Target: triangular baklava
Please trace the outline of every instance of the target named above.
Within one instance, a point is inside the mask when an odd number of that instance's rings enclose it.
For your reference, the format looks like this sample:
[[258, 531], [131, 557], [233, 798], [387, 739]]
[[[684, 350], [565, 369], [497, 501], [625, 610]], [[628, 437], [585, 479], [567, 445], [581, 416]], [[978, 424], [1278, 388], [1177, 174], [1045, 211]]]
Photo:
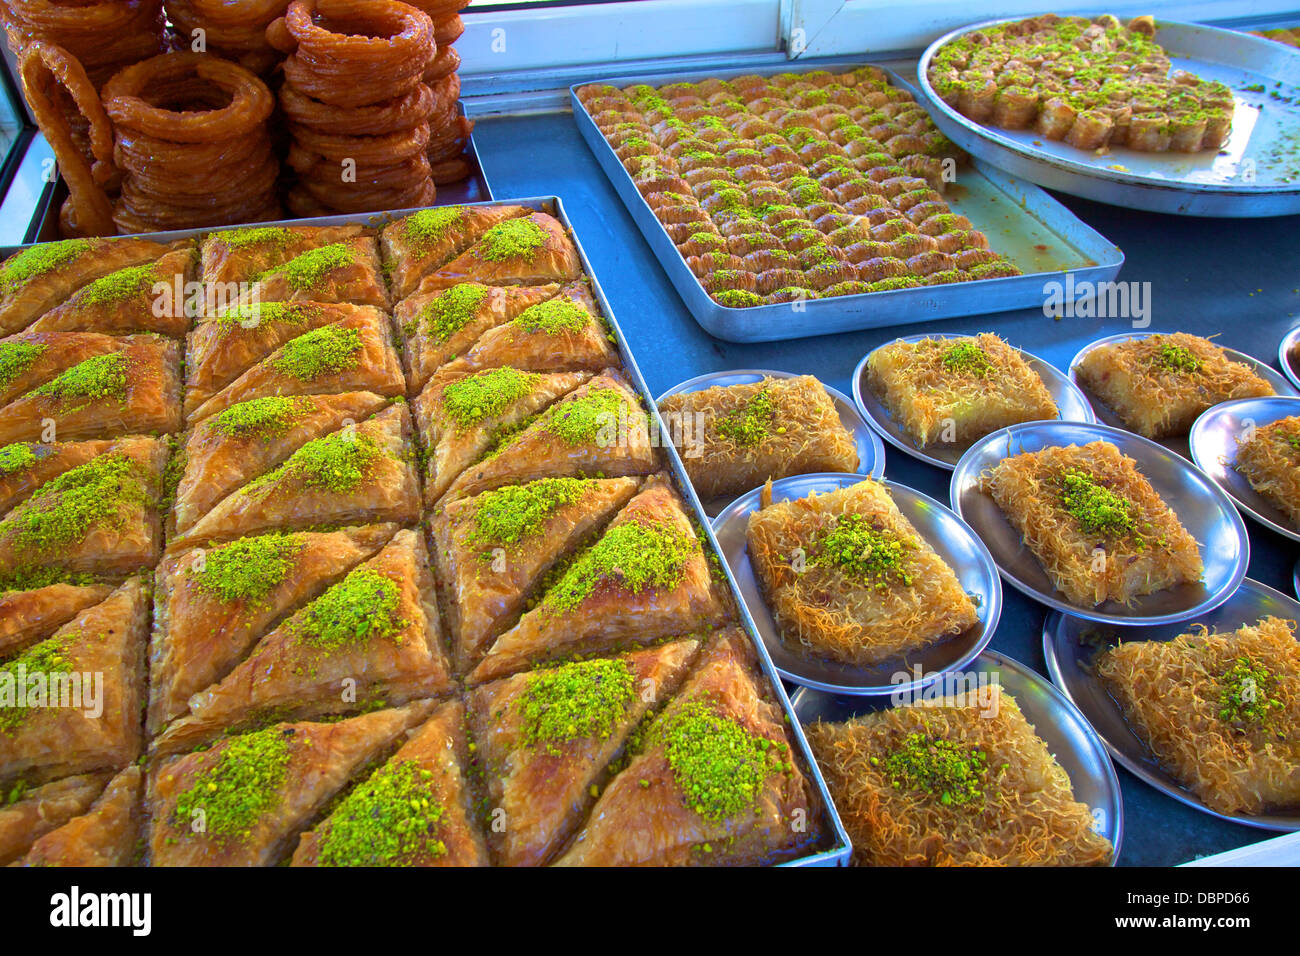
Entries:
[[356, 305], [369, 305], [384, 309], [388, 308], [388, 295], [381, 268], [376, 241], [369, 236], [357, 236], [314, 248], [251, 278], [252, 284], [233, 305], [244, 307], [258, 303], [298, 301], [327, 302], [347, 302]]
[[139, 766], [130, 765], [115, 776], [89, 810], [38, 839], [20, 863], [24, 866], [102, 867], [130, 866], [135, 860], [139, 849], [142, 818], [141, 805], [143, 773]]
[[90, 809], [112, 776], [110, 771], [61, 778], [29, 789], [21, 786], [12, 787], [9, 792], [0, 795], [0, 865], [6, 865], [26, 854], [36, 840]]
[[365, 228], [357, 225], [334, 226], [255, 226], [209, 233], [202, 241], [200, 252], [203, 281], [206, 287], [247, 282], [255, 276], [281, 265], [312, 249], [354, 238], [362, 234]]
[[580, 277], [581, 266], [576, 249], [560, 223], [547, 213], [533, 212], [526, 216], [507, 219], [492, 226], [468, 249], [423, 278], [418, 287], [421, 293], [431, 292], [467, 281], [493, 285], [521, 284], [526, 285], [569, 281]]
[[380, 241], [386, 260], [394, 264], [390, 277], [395, 296], [403, 299], [415, 290], [423, 277], [450, 260], [478, 240], [487, 229], [503, 221], [528, 215], [531, 211], [525, 207], [513, 205], [453, 206], [422, 210], [384, 228]]

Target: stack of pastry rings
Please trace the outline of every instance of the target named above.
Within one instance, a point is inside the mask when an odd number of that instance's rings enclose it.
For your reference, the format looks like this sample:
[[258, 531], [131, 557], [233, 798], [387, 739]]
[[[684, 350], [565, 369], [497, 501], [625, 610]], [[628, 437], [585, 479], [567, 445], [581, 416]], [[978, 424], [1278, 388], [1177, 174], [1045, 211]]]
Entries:
[[200, 35], [206, 50], [232, 60], [260, 75], [268, 75], [281, 60], [281, 56], [270, 44], [266, 35], [268, 25], [284, 14], [289, 0], [242, 0], [238, 4], [226, 0], [165, 0], [166, 13], [172, 27], [178, 49], [193, 48]]
[[430, 163], [434, 182], [440, 185], [459, 181], [470, 174], [472, 166], [464, 154], [474, 124], [459, 113], [457, 106], [460, 93], [460, 79], [457, 73], [461, 58], [451, 45], [464, 33], [464, 23], [458, 12], [468, 6], [469, 0], [407, 0], [433, 19], [437, 54], [424, 76], [424, 81], [435, 93], [438, 107], [429, 115], [430, 139], [426, 154]]
[[162, 0], [17, 0], [0, 0], [0, 13], [3, 17], [10, 49], [17, 55], [29, 43], [39, 41], [62, 48], [82, 65], [96, 88], [123, 67], [163, 51]]
[[113, 218], [123, 233], [222, 225], [278, 218], [281, 212], [276, 191], [280, 166], [273, 152], [267, 121], [274, 107], [274, 96], [257, 76], [235, 63], [205, 53], [179, 52], [160, 55], [125, 69], [110, 80], [102, 90], [103, 103], [115, 129], [114, 161], [123, 174], [121, 192]]
[[423, 80], [436, 55], [433, 22], [422, 10], [396, 0], [292, 0], [284, 17], [272, 23], [266, 34], [272, 45], [288, 55], [283, 64], [284, 81], [279, 98], [292, 135], [287, 163], [298, 175], [288, 197], [289, 210], [300, 216], [364, 212], [430, 205], [436, 192], [427, 155], [430, 138], [429, 116], [445, 108], [438, 95]]

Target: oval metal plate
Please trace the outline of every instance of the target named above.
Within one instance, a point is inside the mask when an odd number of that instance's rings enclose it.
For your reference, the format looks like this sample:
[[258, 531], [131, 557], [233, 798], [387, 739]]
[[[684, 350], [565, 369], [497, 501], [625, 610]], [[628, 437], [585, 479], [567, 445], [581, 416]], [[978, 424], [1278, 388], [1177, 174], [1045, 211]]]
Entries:
[[[951, 471], [970, 444], [934, 444], [920, 449], [869, 386], [867, 380], [867, 365], [874, 350], [864, 357], [855, 370], [852, 383], [855, 402], [868, 424], [888, 442], [911, 456], [934, 466]], [[1039, 376], [1059, 409], [1058, 420], [1089, 422], [1096, 421], [1091, 405], [1074, 381], [1053, 366], [1030, 353], [1017, 349], [1020, 355]], [[961, 334], [943, 335], [917, 334], [894, 339], [884, 345], [900, 342], [912, 343], [929, 338], [956, 338]]]
[[1287, 333], [1279, 345], [1279, 365], [1288, 379], [1296, 388], [1300, 390], [1300, 369], [1294, 356], [1300, 349], [1300, 324]]
[[[884, 446], [880, 438], [863, 419], [856, 406], [842, 393], [822, 383], [823, 387], [834, 402], [843, 427], [853, 436], [859, 457], [858, 474], [879, 478], [883, 475], [885, 464]], [[678, 384], [658, 396], [655, 401], [657, 407], [670, 395], [701, 391], [709, 387], [748, 384], [760, 381], [765, 377], [780, 378], [798, 378], [796, 373], [781, 371], [754, 369], [744, 369], [703, 374]], [[702, 501], [705, 512], [711, 518], [715, 517], [734, 500], [731, 496], [725, 495]]]
[[[1090, 404], [1098, 422], [1118, 429], [1129, 430], [1123, 421], [1112, 411], [1108, 405], [1093, 393], [1078, 379], [1077, 368], [1085, 357], [1098, 347], [1131, 339], [1139, 339], [1159, 334], [1168, 335], [1168, 332], [1134, 332], [1118, 334], [1101, 338], [1082, 348], [1071, 361], [1068, 372], [1069, 377]], [[1244, 352], [1221, 346], [1229, 359], [1246, 365], [1272, 386], [1278, 396], [1296, 396], [1300, 394], [1287, 379], [1267, 364]], [[1159, 444], [1186, 458], [1191, 458], [1188, 435], [1177, 435], [1157, 440]]]
[[[748, 554], [747, 537], [748, 516], [758, 508], [762, 488], [754, 489], [733, 502], [714, 519], [713, 528], [723, 555], [737, 581], [741, 595], [780, 675], [795, 683], [837, 693], [872, 696], [926, 685], [942, 672], [963, 667], [980, 653], [994, 634], [1000, 616], [1002, 595], [998, 574], [988, 550], [965, 523], [940, 503], [903, 485], [883, 479], [899, 510], [955, 573], [962, 587], [976, 603], [980, 624], [951, 639], [871, 668], [815, 659], [797, 651], [783, 640], [778, 626], [763, 597]], [[773, 483], [773, 501], [787, 501], [837, 490], [860, 482], [862, 476], [828, 473], [787, 478]]]
[[[1001, 653], [986, 650], [971, 662], [961, 674], [945, 679], [953, 690], [976, 686], [982, 676], [988, 684], [997, 683], [1014, 698], [1024, 715], [1070, 778], [1075, 798], [1089, 807], [1101, 824], [1100, 831], [1114, 846], [1112, 866], [1120, 855], [1123, 837], [1123, 806], [1119, 782], [1106, 747], [1080, 711], [1061, 691], [1028, 667]], [[889, 703], [879, 698], [840, 695], [801, 687], [791, 697], [792, 709], [803, 727], [817, 720], [839, 722], [887, 707]], [[892, 702], [895, 706], [910, 699], [903, 693]]]
[[1300, 530], [1282, 510], [1254, 490], [1245, 477], [1232, 466], [1236, 458], [1239, 439], [1250, 426], [1261, 427], [1283, 418], [1300, 415], [1300, 398], [1275, 397], [1241, 399], [1223, 403], [1208, 410], [1195, 421], [1190, 434], [1191, 455], [1197, 466], [1232, 497], [1243, 512], [1277, 533], [1300, 542]]
[[[1096, 654], [1121, 639], [1125, 641], [1170, 640], [1189, 630], [1190, 624], [1118, 629], [1089, 622], [1067, 614], [1053, 613], [1045, 621], [1043, 635], [1044, 654], [1051, 679], [1079, 709], [1115, 759], [1144, 782], [1179, 801], [1212, 816], [1253, 827], [1278, 831], [1300, 829], [1300, 812], [1252, 816], [1223, 814], [1211, 809], [1162, 768], [1144, 742], [1130, 728], [1117, 702], [1089, 669]], [[1195, 622], [1214, 630], [1229, 631], [1271, 615], [1300, 621], [1300, 603], [1252, 579], [1246, 579], [1236, 593], [1217, 609], [1197, 617]]]
[[[1099, 424], [1044, 422], [1012, 426], [989, 435], [972, 446], [955, 467], [950, 489], [952, 507], [984, 541], [1006, 582], [1046, 606], [1092, 620], [1134, 625], [1185, 621], [1209, 610], [1226, 600], [1245, 576], [1249, 558], [1249, 545], [1243, 520], [1225, 493], [1188, 461], [1158, 444], [1131, 433]], [[1049, 447], [1084, 444], [1096, 440], [1108, 441], [1130, 458], [1200, 546], [1205, 571], [1202, 583], [1182, 585], [1137, 598], [1128, 606], [1110, 600], [1094, 608], [1072, 604], [1056, 587], [991, 496], [979, 489], [980, 476], [1005, 458]]]

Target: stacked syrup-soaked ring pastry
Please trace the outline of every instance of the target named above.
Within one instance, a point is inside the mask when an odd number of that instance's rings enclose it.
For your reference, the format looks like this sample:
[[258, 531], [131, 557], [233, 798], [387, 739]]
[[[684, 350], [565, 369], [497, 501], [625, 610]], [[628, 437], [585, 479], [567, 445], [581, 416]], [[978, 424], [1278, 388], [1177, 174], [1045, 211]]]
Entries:
[[947, 43], [935, 53], [927, 73], [933, 88], [946, 103], [977, 123], [1010, 129], [1032, 129], [1039, 135], [1090, 151], [1121, 145], [1138, 151], [1191, 153], [1222, 148], [1231, 131], [1234, 107], [1233, 92], [1222, 82], [1204, 80], [1189, 71], [1171, 70], [1169, 56], [1154, 40], [1155, 25], [1151, 16], [1137, 17], [1125, 25], [1110, 15], [1088, 18], [1045, 15], [970, 32]]
[[705, 290], [721, 305], [739, 307], [1018, 275], [1020, 270], [994, 251], [966, 217], [953, 213], [943, 198], [946, 159], [955, 163], [958, 153], [907, 92], [891, 86], [882, 70], [866, 67], [841, 73], [817, 71], [671, 84], [657, 89], [644, 85], [622, 90], [606, 85], [583, 86], [577, 94]]
[[[104, 674], [103, 715], [0, 698], [0, 787], [15, 797], [0, 808], [0, 863], [88, 865], [476, 865], [757, 863], [793, 857], [820, 840], [819, 808], [749, 638], [730, 623], [736, 612], [717, 562], [650, 437], [643, 401], [625, 375], [612, 331], [593, 298], [573, 242], [556, 218], [520, 205], [431, 208], [383, 228], [254, 226], [218, 231], [172, 249], [134, 239], [37, 246], [0, 266], [0, 339], [0, 425], [22, 432], [33, 417], [84, 429], [73, 442], [0, 441], [0, 684], [23, 674]], [[182, 322], [161, 323], [156, 306], [168, 272], [202, 284]], [[119, 399], [154, 388], [170, 369], [165, 403]], [[123, 420], [159, 406], [167, 420]], [[179, 432], [172, 449], [152, 432]]]
[[435, 104], [429, 115], [430, 136], [427, 153], [434, 182], [439, 185], [460, 181], [472, 173], [472, 165], [465, 152], [474, 123], [459, 113], [458, 102], [461, 84], [458, 72], [462, 57], [452, 46], [464, 32], [464, 23], [458, 12], [469, 5], [470, 0], [410, 0], [411, 5], [423, 10], [433, 20], [437, 54], [424, 74], [424, 81], [434, 92]]
[[163, 0], [176, 49], [193, 49], [197, 43], [208, 51], [237, 62], [257, 75], [268, 76], [282, 58], [266, 37], [267, 26], [284, 14], [289, 0], [248, 0], [234, 5], [221, 0]]
[[84, 0], [80, 3], [61, 0], [0, 0], [0, 17], [3, 21], [10, 50], [17, 56], [30, 43], [39, 41], [62, 48], [81, 63], [97, 87], [124, 67], [162, 52], [165, 48], [163, 33], [162, 0]]

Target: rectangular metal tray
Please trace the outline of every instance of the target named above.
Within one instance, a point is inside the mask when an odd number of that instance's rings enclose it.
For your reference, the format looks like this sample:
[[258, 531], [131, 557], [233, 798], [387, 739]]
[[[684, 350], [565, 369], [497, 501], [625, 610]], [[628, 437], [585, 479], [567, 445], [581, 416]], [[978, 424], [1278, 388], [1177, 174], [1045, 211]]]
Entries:
[[[690, 482], [679, 454], [670, 442], [662, 446], [678, 492], [682, 494], [724, 573], [743, 628], [755, 647], [761, 667], [786, 718], [786, 725], [802, 758], [803, 767], [821, 802], [823, 833], [819, 849], [779, 865], [786, 866], [848, 866], [851, 845], [781, 680], [740, 594], [735, 578], [724, 560], [710, 521]], [[516, 204], [553, 215], [564, 227], [573, 242], [585, 274], [590, 281], [593, 296], [612, 330], [626, 375], [647, 408], [658, 420], [659, 435], [671, 433], [661, 418], [651, 393], [578, 236], [557, 195], [517, 199], [502, 199], [461, 205], [487, 205]], [[256, 225], [326, 226], [359, 224], [377, 228], [417, 211], [417, 208], [369, 214], [340, 215], [262, 223]], [[231, 227], [208, 227], [143, 234], [135, 237], [163, 242], [188, 238]], [[0, 258], [5, 258], [24, 246], [0, 247]]]
[[[795, 309], [784, 303], [740, 309], [724, 307], [709, 298], [577, 96], [578, 83], [569, 88], [576, 125], [694, 318], [709, 333], [724, 340], [740, 342], [773, 341], [1043, 306], [1046, 283], [1072, 274], [1081, 299], [1089, 284], [1115, 279], [1125, 259], [1121, 250], [1081, 221], [1039, 187], [1014, 178], [979, 160], [958, 170], [956, 187], [945, 197], [955, 212], [966, 216], [989, 237], [991, 248], [1006, 255], [1026, 274], [1020, 276], [810, 300]], [[766, 76], [819, 69], [846, 70], [862, 64], [795, 62], [767, 67], [655, 74], [610, 79], [601, 82], [620, 87], [641, 83], [653, 85], [756, 74]], [[916, 96], [916, 89], [891, 72], [891, 82]]]

